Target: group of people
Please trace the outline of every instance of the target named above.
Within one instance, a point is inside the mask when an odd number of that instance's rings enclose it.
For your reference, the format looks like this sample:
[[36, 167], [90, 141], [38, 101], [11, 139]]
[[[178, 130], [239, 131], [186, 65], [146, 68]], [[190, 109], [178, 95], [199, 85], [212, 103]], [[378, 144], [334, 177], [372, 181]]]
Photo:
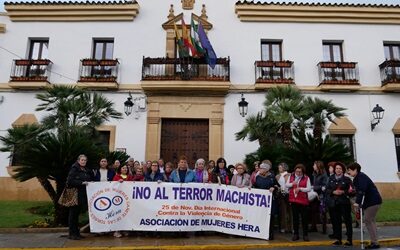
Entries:
[[[69, 238], [77, 240], [82, 238], [79, 232], [78, 219], [81, 208], [87, 204], [86, 185], [92, 181], [141, 181], [187, 183], [191, 182], [210, 183], [236, 186], [240, 188], [255, 188], [269, 190], [273, 195], [269, 240], [273, 239], [275, 216], [279, 217], [279, 227], [281, 232], [293, 233], [292, 240], [295, 241], [299, 240], [299, 226], [301, 217], [303, 241], [309, 241], [308, 232], [315, 230], [317, 222], [321, 221], [323, 233], [326, 233], [327, 213], [329, 215], [333, 230], [331, 237], [335, 239], [332, 245], [342, 245], [342, 218], [345, 224], [347, 240], [343, 245], [352, 246], [352, 220], [351, 215], [352, 205], [355, 210], [363, 209], [365, 216], [365, 223], [371, 239], [371, 243], [367, 248], [372, 249], [379, 248], [375, 219], [378, 210], [383, 200], [371, 179], [361, 171], [361, 166], [357, 163], [350, 164], [347, 168], [342, 162], [329, 162], [327, 172], [322, 161], [316, 161], [313, 166], [313, 174], [308, 177], [304, 164], [298, 164], [294, 167], [293, 172], [289, 173], [289, 166], [285, 163], [279, 163], [277, 176], [272, 172], [272, 163], [268, 160], [254, 163], [254, 171], [250, 174], [245, 163], [227, 166], [225, 158], [220, 158], [215, 162], [211, 160], [207, 162], [203, 159], [198, 159], [193, 168], [189, 167], [185, 156], [180, 156], [176, 169], [170, 161], [164, 164], [164, 160], [150, 161], [141, 164], [132, 158], [128, 159], [127, 165], [122, 165], [117, 161], [110, 167], [106, 158], [100, 160], [98, 169], [92, 170], [86, 167], [87, 157], [81, 154], [71, 168], [67, 180], [67, 186], [78, 188], [78, 206], [70, 207], [69, 220]], [[115, 232], [114, 236], [119, 238], [123, 235], [119, 232]], [[309, 231], [309, 221], [310, 213], [312, 227]], [[351, 198], [355, 196], [355, 202], [351, 205]]]

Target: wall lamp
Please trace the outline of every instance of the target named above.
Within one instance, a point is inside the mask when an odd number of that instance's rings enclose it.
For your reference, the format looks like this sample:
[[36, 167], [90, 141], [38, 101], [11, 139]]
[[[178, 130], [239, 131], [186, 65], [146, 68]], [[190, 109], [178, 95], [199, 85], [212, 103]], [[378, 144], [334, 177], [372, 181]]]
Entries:
[[129, 91], [129, 95], [127, 99], [124, 103], [124, 111], [127, 116], [129, 116], [133, 112], [134, 114], [134, 116], [137, 120], [139, 117], [139, 112], [145, 112], [147, 104], [146, 97], [139, 97], [133, 98], [130, 92]]
[[132, 96], [130, 92], [129, 91], [129, 96], [125, 102], [124, 103], [124, 111], [127, 116], [129, 116], [132, 112], [132, 111], [134, 104], [132, 101]]
[[373, 131], [375, 127], [379, 124], [380, 120], [383, 119], [384, 113], [385, 110], [380, 106], [377, 103], [376, 105], [371, 112], [372, 112], [373, 118], [373, 120], [371, 122], [371, 131]]
[[245, 117], [247, 115], [248, 107], [248, 103], [245, 99], [243, 94], [241, 94], [241, 100], [242, 101], [238, 102], [239, 110], [239, 112], [242, 117]]

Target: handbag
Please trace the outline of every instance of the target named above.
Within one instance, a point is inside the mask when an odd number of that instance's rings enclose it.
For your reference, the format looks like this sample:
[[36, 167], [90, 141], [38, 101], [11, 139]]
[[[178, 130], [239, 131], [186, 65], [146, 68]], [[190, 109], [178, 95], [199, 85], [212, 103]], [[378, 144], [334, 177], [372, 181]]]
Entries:
[[310, 201], [312, 201], [318, 197], [318, 193], [312, 190], [312, 191], [307, 192], [309, 202]]
[[65, 188], [62, 193], [58, 201], [58, 205], [59, 204], [66, 207], [78, 206], [78, 189], [76, 188]]

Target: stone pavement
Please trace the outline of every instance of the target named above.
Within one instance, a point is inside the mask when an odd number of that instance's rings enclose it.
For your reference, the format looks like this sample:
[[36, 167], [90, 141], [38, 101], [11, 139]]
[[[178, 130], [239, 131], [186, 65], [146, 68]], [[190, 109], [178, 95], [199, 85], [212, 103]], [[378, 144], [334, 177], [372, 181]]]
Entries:
[[[0, 231], [0, 248], [15, 249], [30, 249], [34, 248], [49, 249], [63, 248], [74, 249], [94, 249], [98, 250], [103, 249], [206, 249], [227, 249], [274, 248], [278, 247], [285, 248], [290, 247], [327, 246], [334, 242], [326, 236], [320, 233], [310, 233], [310, 242], [298, 241], [292, 243], [290, 234], [275, 233], [275, 239], [271, 241], [234, 236], [220, 233], [208, 232], [195, 233], [191, 232], [183, 234], [177, 233], [152, 233], [133, 232], [131, 236], [119, 238], [114, 238], [112, 234], [100, 236], [88, 233], [83, 235], [87, 238], [80, 240], [68, 240], [66, 229], [58, 230], [23, 229], [7, 230], [4, 229]], [[381, 245], [386, 246], [400, 246], [400, 226], [379, 226], [378, 229]], [[354, 243], [359, 249], [360, 241], [360, 229], [354, 228]], [[368, 238], [368, 234], [364, 233], [364, 238]]]

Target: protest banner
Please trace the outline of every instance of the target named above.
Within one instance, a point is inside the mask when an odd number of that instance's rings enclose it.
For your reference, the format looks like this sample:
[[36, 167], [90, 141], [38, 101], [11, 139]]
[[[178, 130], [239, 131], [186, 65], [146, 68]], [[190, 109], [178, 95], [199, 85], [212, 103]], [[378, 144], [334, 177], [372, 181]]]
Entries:
[[91, 232], [103, 232], [124, 230], [141, 231], [216, 231], [231, 234], [266, 239], [269, 235], [269, 225], [272, 201], [271, 193], [267, 190], [242, 188], [214, 184], [192, 183], [183, 184], [177, 183], [130, 182], [92, 182], [87, 186], [90, 226]]

